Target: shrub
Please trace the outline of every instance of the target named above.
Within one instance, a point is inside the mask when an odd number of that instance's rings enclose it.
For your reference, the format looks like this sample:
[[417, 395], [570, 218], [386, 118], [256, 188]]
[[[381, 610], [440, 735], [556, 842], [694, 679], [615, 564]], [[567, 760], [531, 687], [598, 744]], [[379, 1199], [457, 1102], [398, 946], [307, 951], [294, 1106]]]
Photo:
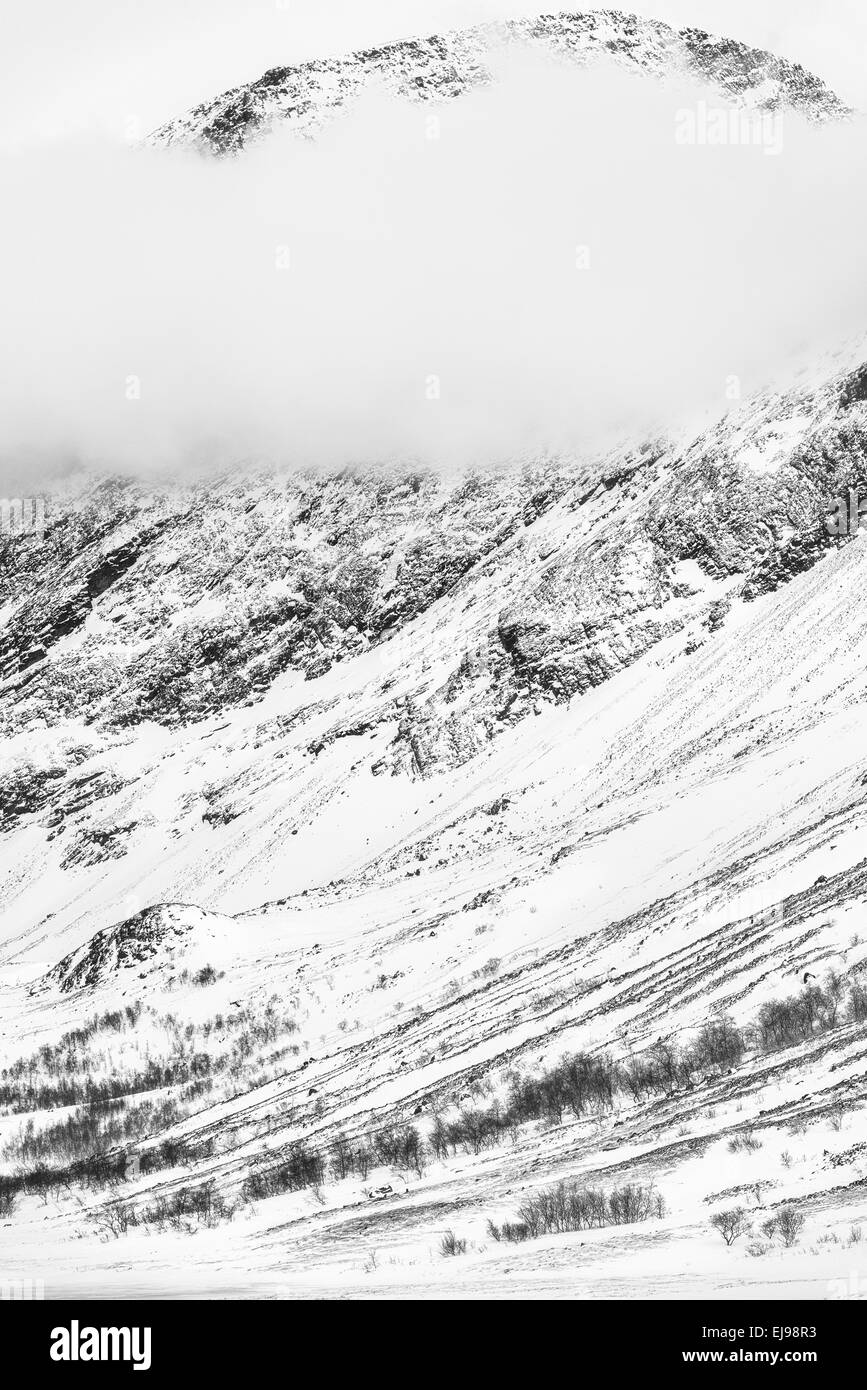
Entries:
[[466, 1239], [458, 1239], [453, 1231], [449, 1229], [444, 1234], [441, 1239], [440, 1246], [440, 1252], [443, 1257], [452, 1257], [466, 1253], [467, 1244]]
[[749, 1220], [745, 1209], [739, 1207], [715, 1213], [710, 1218], [710, 1225], [721, 1234], [727, 1246], [731, 1245], [749, 1230]]
[[787, 1248], [796, 1244], [805, 1223], [805, 1217], [792, 1206], [787, 1206], [780, 1209], [776, 1218], [777, 1230], [784, 1244]]
[[213, 965], [207, 964], [194, 974], [192, 977], [193, 984], [202, 987], [210, 985], [216, 982], [220, 977]]
[[563, 1233], [620, 1224], [641, 1222], [664, 1214], [664, 1203], [652, 1185], [627, 1184], [607, 1194], [598, 1190], [581, 1188], [576, 1182], [561, 1182], [555, 1186], [541, 1191], [526, 1199], [519, 1209], [517, 1223], [504, 1223], [500, 1228], [489, 1222], [488, 1229], [494, 1239], [518, 1241], [554, 1233]]
[[753, 1136], [751, 1132], [747, 1131], [740, 1135], [738, 1135], [729, 1142], [728, 1147], [729, 1151], [733, 1153], [744, 1152], [755, 1152], [761, 1148], [761, 1142]]
[[137, 1216], [135, 1210], [131, 1205], [117, 1202], [107, 1204], [95, 1213], [93, 1219], [101, 1231], [118, 1239], [129, 1230], [131, 1226], [138, 1224]]
[[300, 1190], [306, 1187], [319, 1187], [324, 1180], [325, 1163], [319, 1154], [299, 1145], [289, 1150], [284, 1160], [270, 1169], [258, 1169], [248, 1175], [242, 1186], [242, 1196], [244, 1200], [256, 1200], [273, 1196], [288, 1191]]
[[523, 1241], [530, 1237], [530, 1233], [528, 1227], [522, 1223], [505, 1222], [499, 1229], [501, 1237], [504, 1240], [515, 1243]]

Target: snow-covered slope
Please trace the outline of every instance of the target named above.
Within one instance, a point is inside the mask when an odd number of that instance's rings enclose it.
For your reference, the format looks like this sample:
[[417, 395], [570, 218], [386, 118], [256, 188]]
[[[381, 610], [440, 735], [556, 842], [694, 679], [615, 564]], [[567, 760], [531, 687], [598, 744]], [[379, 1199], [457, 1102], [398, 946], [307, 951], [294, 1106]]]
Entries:
[[[336, 1138], [408, 1123], [420, 1129], [575, 1050], [643, 1056], [659, 1037], [685, 1041], [720, 1010], [747, 1027], [761, 1006], [833, 968], [852, 984], [866, 962], [863, 770], [857, 756], [866, 697], [863, 539], [832, 540], [822, 522], [831, 497], [862, 476], [864, 418], [856, 347], [790, 396], [753, 401], [688, 444], [637, 449], [626, 458], [542, 467], [457, 480], [340, 478], [235, 482], [196, 504], [123, 490], [123, 515], [84, 527], [97, 491], [68, 496], [47, 543], [42, 589], [69, 612], [78, 593], [78, 619], [7, 679], [3, 849], [4, 1055], [8, 1066], [97, 1015], [146, 1007], [123, 1031], [127, 1130], [108, 1130], [114, 1154], [182, 1144], [185, 1164], [128, 1177], [121, 1194], [147, 1204], [207, 1180], [250, 1220], [217, 1229], [195, 1288], [234, 1288], [241, 1270], [256, 1270], [265, 1287], [507, 1291], [515, 1258], [530, 1290], [564, 1286], [563, 1246], [494, 1250], [484, 1223], [511, 1218], [522, 1195], [566, 1176], [604, 1184], [653, 1176], [670, 1212], [652, 1233], [594, 1239], [586, 1283], [638, 1292], [626, 1270], [639, 1248], [661, 1289], [712, 1290], [731, 1278], [774, 1288], [782, 1277], [771, 1247], [764, 1265], [707, 1234], [726, 1145], [755, 1128], [762, 1146], [733, 1165], [764, 1195], [756, 1220], [791, 1196], [808, 1212], [813, 1245], [786, 1256], [790, 1292], [813, 1291], [833, 1276], [822, 1236], [857, 1225], [863, 1169], [863, 1026], [851, 1022], [783, 1053], [750, 1052], [729, 1075], [550, 1129], [526, 1125], [508, 1146], [370, 1174], [248, 1204], [246, 1181], [303, 1142], [329, 1154]], [[105, 1257], [91, 1222], [115, 1240], [103, 1190], [85, 1185], [87, 1219], [60, 1194], [52, 1199], [58, 1234], [79, 1232], [74, 1264], [98, 1284]], [[165, 1238], [126, 1233], [121, 1258], [159, 1283], [183, 1276], [185, 1236], [153, 1216]], [[7, 593], [8, 635], [22, 633], [35, 565], [20, 546]], [[282, 624], [249, 617], [224, 641], [226, 607], [272, 601], [267, 583], [283, 598]], [[169, 1081], [148, 1121], [139, 1111], [144, 1063]], [[447, 1227], [472, 1243], [466, 1265], [445, 1265], [437, 1245]], [[2, 1121], [12, 1171], [27, 1099]], [[31, 1201], [18, 1197], [19, 1260], [26, 1261]], [[71, 1059], [104, 1056], [99, 1028], [92, 1042], [61, 1046]], [[64, 534], [81, 547], [48, 559]], [[90, 573], [114, 577], [95, 593]]]
[[429, 100], [449, 99], [491, 80], [491, 66], [503, 51], [523, 50], [582, 64], [606, 61], [662, 79], [673, 76], [696, 80], [747, 109], [771, 110], [793, 108], [816, 118], [840, 116], [846, 108], [826, 86], [801, 66], [727, 38], [717, 38], [697, 29], [675, 30], [662, 23], [619, 12], [602, 10], [490, 24], [459, 32], [391, 44], [340, 58], [271, 69], [256, 81], [237, 87], [156, 131], [150, 140], [159, 144], [197, 144], [220, 153], [235, 153], [251, 139], [281, 124], [300, 133], [314, 133], [338, 110], [373, 83], [401, 96]]

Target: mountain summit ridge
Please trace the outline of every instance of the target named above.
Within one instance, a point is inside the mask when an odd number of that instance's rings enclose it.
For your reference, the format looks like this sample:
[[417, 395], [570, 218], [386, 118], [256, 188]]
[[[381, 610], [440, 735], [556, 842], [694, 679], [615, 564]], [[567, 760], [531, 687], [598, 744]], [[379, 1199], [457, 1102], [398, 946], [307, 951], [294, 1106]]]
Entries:
[[255, 81], [232, 88], [155, 130], [149, 142], [167, 146], [195, 146], [219, 154], [231, 154], [280, 125], [302, 134], [313, 134], [369, 83], [378, 80], [395, 96], [423, 100], [452, 98], [492, 81], [490, 62], [497, 51], [523, 47], [532, 52], [585, 65], [607, 59], [629, 71], [643, 71], [661, 78], [677, 75], [706, 83], [720, 98], [752, 110], [795, 109], [817, 120], [846, 116], [849, 108], [818, 78], [798, 64], [731, 39], [713, 36], [698, 28], [675, 29], [666, 24], [611, 9], [575, 14], [564, 13], [490, 23], [438, 35], [392, 42], [343, 56], [271, 68]]

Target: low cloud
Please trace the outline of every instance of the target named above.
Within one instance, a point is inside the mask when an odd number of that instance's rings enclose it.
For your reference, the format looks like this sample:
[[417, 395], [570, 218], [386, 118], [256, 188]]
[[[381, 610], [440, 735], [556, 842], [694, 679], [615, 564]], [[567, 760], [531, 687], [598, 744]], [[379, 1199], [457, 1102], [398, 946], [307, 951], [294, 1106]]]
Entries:
[[8, 198], [0, 238], [0, 299], [5, 309], [0, 361], [0, 454], [4, 462], [134, 467], [270, 457], [299, 464], [361, 463], [410, 458], [436, 463], [500, 459], [545, 449], [587, 449], [623, 433], [671, 428], [701, 410], [725, 411], [733, 377], [746, 392], [802, 357], [864, 330], [865, 123], [816, 128], [792, 115], [754, 137], [723, 135], [714, 97], [613, 71], [562, 69], [525, 60], [509, 66], [492, 87], [441, 105], [401, 102], [375, 92], [351, 108], [313, 143], [280, 131], [234, 160], [89, 142], [2, 157], [0, 173]]

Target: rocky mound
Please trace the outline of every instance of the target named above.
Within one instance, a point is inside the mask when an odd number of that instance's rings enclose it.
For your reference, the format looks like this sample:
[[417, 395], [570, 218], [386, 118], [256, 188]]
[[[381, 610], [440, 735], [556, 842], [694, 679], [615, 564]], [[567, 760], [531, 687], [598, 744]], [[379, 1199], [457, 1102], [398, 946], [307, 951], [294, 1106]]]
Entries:
[[202, 909], [184, 904], [156, 904], [109, 928], [98, 932], [81, 947], [67, 955], [43, 976], [42, 987], [55, 988], [64, 993], [97, 986], [123, 971], [137, 971], [139, 976], [173, 964], [176, 952], [192, 944], [189, 939], [220, 919]]

